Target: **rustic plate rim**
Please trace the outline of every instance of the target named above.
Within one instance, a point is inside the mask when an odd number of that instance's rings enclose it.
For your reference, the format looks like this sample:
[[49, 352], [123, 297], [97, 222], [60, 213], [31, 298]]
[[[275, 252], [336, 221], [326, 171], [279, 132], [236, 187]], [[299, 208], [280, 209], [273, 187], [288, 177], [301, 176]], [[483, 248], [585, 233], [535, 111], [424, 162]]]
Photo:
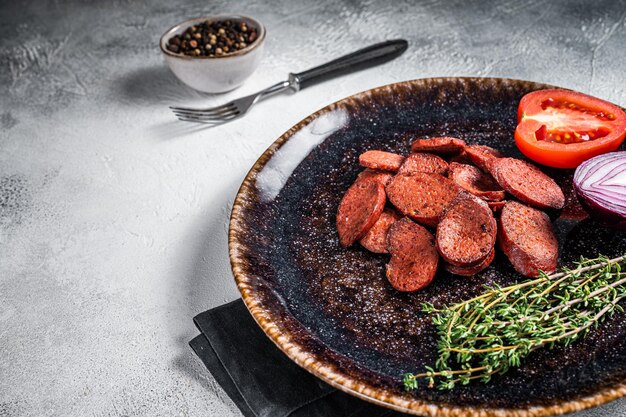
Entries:
[[579, 411], [610, 402], [626, 395], [626, 380], [614, 386], [603, 389], [593, 394], [574, 400], [561, 402], [545, 406], [534, 406], [526, 408], [498, 408], [463, 406], [451, 406], [426, 402], [418, 399], [408, 400], [394, 393], [355, 379], [330, 364], [325, 363], [315, 354], [309, 352], [297, 343], [290, 334], [283, 332], [272, 318], [272, 311], [266, 309], [255, 295], [251, 281], [256, 278], [245, 275], [242, 265], [245, 264], [240, 248], [245, 245], [239, 241], [237, 234], [244, 220], [241, 215], [248, 196], [253, 192], [256, 176], [279, 148], [284, 144], [298, 131], [320, 116], [335, 109], [344, 103], [393, 88], [402, 88], [411, 85], [423, 85], [435, 83], [458, 82], [491, 83], [526, 83], [543, 88], [564, 88], [542, 83], [518, 79], [493, 77], [430, 77], [403, 81], [389, 84], [362, 91], [341, 99], [319, 109], [294, 125], [273, 142], [255, 162], [245, 177], [234, 200], [229, 223], [228, 242], [231, 267], [238, 289], [247, 308], [258, 325], [275, 345], [296, 364], [335, 388], [366, 401], [401, 412], [417, 415], [448, 417], [465, 417], [470, 416], [493, 417], [546, 417]]

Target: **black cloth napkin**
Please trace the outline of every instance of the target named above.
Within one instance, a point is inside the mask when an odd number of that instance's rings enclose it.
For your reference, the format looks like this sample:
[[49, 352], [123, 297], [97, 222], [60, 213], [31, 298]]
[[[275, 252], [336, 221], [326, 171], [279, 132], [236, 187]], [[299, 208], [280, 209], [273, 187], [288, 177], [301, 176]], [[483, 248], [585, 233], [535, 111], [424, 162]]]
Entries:
[[189, 343], [191, 347], [225, 391], [246, 417], [401, 417], [406, 415], [389, 410], [358, 399], [333, 388], [298, 366], [285, 356], [269, 339], [258, 326], [240, 299], [197, 315], [193, 321], [201, 333]]

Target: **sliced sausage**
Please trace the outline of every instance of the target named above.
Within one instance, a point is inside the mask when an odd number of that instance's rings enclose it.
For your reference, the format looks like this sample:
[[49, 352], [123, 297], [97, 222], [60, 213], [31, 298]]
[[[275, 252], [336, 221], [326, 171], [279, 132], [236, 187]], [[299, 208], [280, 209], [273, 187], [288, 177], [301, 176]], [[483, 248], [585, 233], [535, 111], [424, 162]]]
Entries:
[[359, 156], [359, 162], [363, 167], [394, 172], [398, 171], [405, 158], [401, 155], [383, 151], [371, 150], [365, 152]]
[[470, 145], [465, 148], [465, 153], [470, 161], [479, 168], [485, 172], [489, 172], [488, 167], [489, 163], [498, 158], [501, 158], [503, 155], [497, 150], [488, 146], [482, 145]]
[[558, 243], [548, 215], [541, 211], [514, 201], [508, 201], [503, 208], [499, 221], [498, 244], [513, 266], [520, 274], [530, 277], [538, 277], [538, 269], [550, 274], [556, 270], [558, 255]]
[[534, 207], [559, 209], [563, 208], [565, 202], [565, 198], [561, 189], [554, 180], [545, 174], [536, 167], [524, 161], [513, 158], [498, 158], [489, 165], [490, 171], [501, 187], [518, 199]]
[[347, 190], [340, 203], [338, 208], [336, 220], [340, 243], [344, 247], [350, 246], [364, 235], [377, 221], [384, 209], [386, 200], [385, 189], [383, 185], [377, 181], [357, 181]]
[[366, 249], [375, 253], [388, 253], [387, 244], [387, 234], [389, 229], [393, 223], [401, 218], [401, 217], [395, 210], [385, 209], [376, 222], [360, 240], [360, 244]]
[[448, 177], [462, 188], [471, 193], [486, 200], [495, 201], [504, 200], [505, 193], [491, 175], [484, 173], [480, 170], [472, 165], [462, 164], [452, 162], [449, 167], [449, 173]]
[[438, 268], [439, 258], [434, 243], [433, 235], [426, 229], [407, 218], [404, 218], [393, 223], [388, 232], [388, 250], [392, 257], [386, 267], [386, 275], [391, 285], [399, 291], [416, 291], [425, 287], [432, 281]]
[[436, 234], [436, 245], [439, 253], [446, 262], [453, 265], [464, 267], [473, 266], [485, 260], [493, 249], [495, 245], [497, 233], [497, 224], [490, 209], [486, 203], [480, 199], [467, 193], [461, 193], [446, 210], [439, 223]]
[[488, 267], [491, 263], [495, 257], [495, 249], [490, 252], [490, 253], [483, 261], [474, 266], [465, 267], [457, 266], [447, 263], [444, 264], [444, 269], [451, 273], [456, 275], [467, 276], [472, 276], [480, 272]]
[[494, 214], [500, 213], [502, 209], [507, 202], [508, 201], [487, 201], [487, 203], [490, 208]]
[[388, 183], [393, 179], [393, 175], [387, 172], [370, 169], [366, 169], [360, 173], [357, 178], [355, 182], [372, 180], [380, 183], [386, 187]]
[[437, 138], [419, 139], [412, 142], [411, 149], [412, 152], [430, 152], [438, 154], [457, 154], [464, 150], [466, 143], [461, 139], [450, 137], [435, 137]]
[[412, 175], [396, 175], [386, 187], [388, 197], [392, 204], [403, 214], [410, 217], [419, 223], [433, 227], [437, 225], [439, 217], [443, 212], [445, 208], [449, 205], [460, 192], [460, 188], [453, 182], [447, 178], [437, 174], [425, 173], [416, 173]]
[[404, 174], [411, 175], [418, 172], [433, 173], [441, 175], [446, 175], [448, 170], [448, 163], [440, 157], [436, 155], [427, 153], [413, 153], [406, 158], [398, 171], [399, 174]]
[[473, 162], [469, 159], [468, 155], [464, 149], [462, 152], [457, 155], [452, 156], [449, 160], [449, 162], [454, 162], [464, 164], [473, 164]]

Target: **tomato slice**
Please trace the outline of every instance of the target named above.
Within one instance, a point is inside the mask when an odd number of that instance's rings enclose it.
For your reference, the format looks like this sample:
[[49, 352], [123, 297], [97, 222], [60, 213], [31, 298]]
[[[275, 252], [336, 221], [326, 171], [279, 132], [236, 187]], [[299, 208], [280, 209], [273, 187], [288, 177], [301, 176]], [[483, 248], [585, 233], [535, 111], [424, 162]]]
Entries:
[[521, 99], [518, 109], [518, 123], [515, 133], [516, 145], [524, 155], [536, 162], [548, 166], [560, 168], [573, 168], [592, 157], [616, 150], [626, 137], [626, 113], [619, 107], [603, 100], [577, 92], [557, 89], [532, 91]]

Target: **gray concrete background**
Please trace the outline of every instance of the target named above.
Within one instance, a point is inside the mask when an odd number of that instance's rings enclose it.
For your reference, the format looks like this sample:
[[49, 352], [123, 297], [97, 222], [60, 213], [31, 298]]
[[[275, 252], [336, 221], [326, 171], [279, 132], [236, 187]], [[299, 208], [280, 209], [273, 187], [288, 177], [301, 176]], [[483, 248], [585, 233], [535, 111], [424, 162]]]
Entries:
[[[193, 356], [186, 343], [197, 333], [190, 318], [199, 312], [237, 298], [227, 256], [227, 222], [233, 198], [248, 169], [267, 146], [293, 124], [324, 105], [364, 89], [402, 80], [435, 76], [493, 76], [526, 79], [573, 88], [626, 106], [626, 3], [622, 1], [523, 1], [485, 2], [463, 0], [414, 2], [317, 0], [217, 1], [192, 2], [111, 0], [107, 1], [4, 1], [0, 6], [0, 416], [237, 416], [239, 412]], [[240, 90], [217, 97], [204, 97], [178, 83], [163, 64], [157, 45], [161, 33], [176, 22], [198, 15], [231, 12], [250, 14], [265, 23], [268, 31], [266, 55], [258, 70]], [[279, 81], [290, 71], [298, 71], [375, 42], [399, 36], [411, 41], [405, 56], [389, 64], [264, 102], [244, 119], [211, 130], [174, 121], [167, 104], [215, 104]], [[626, 401], [617, 401], [579, 416], [626, 415]]]

